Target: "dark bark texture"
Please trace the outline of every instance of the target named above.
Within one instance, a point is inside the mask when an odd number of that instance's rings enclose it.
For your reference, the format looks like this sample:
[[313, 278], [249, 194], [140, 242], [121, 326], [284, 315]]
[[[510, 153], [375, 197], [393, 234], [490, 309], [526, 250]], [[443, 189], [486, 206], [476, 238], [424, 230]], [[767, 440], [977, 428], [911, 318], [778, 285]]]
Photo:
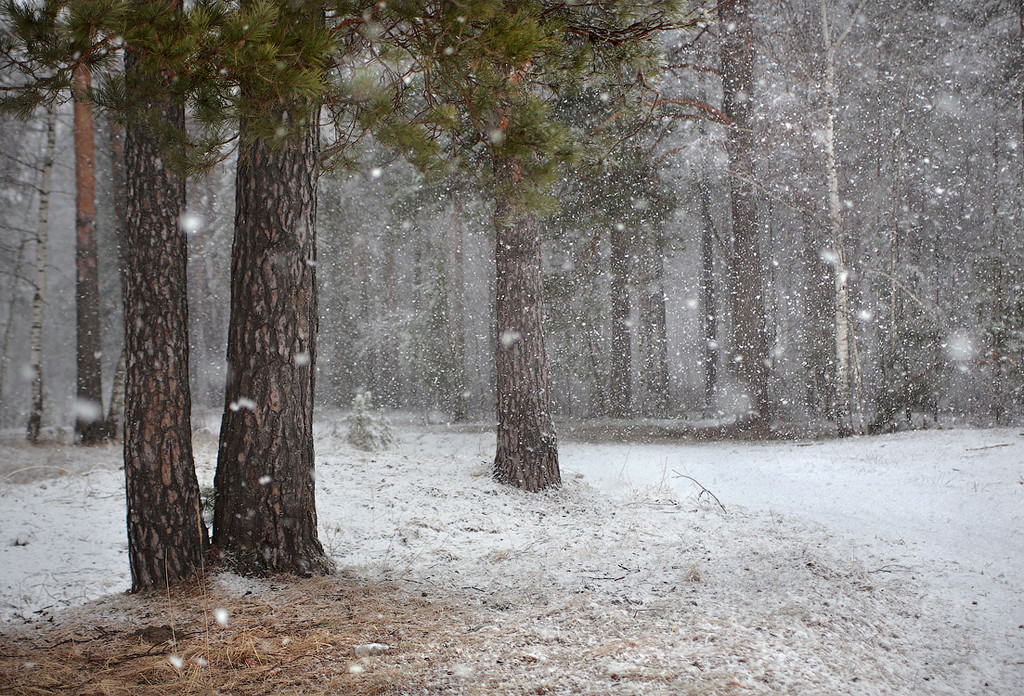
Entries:
[[102, 403], [101, 354], [102, 348], [100, 315], [98, 259], [95, 202], [96, 184], [94, 126], [92, 107], [88, 93], [92, 81], [89, 67], [82, 65], [75, 69], [73, 76], [75, 168], [76, 190], [76, 345], [77, 364], [75, 433], [78, 443], [90, 445], [107, 439]]
[[[498, 425], [494, 477], [500, 482], [531, 491], [537, 491], [560, 484], [556, 438], [551, 413], [551, 398], [542, 324], [542, 265], [540, 223], [534, 215], [517, 211], [511, 202], [499, 195], [495, 209], [496, 244], [495, 251], [496, 266], [497, 370], [497, 411]], [[518, 174], [515, 162], [499, 161], [494, 164], [497, 190], [505, 190]]]
[[329, 571], [329, 564], [317, 535], [313, 433], [314, 373], [318, 314], [315, 266], [316, 163], [318, 140], [316, 125], [312, 124], [274, 149], [263, 140], [242, 146], [237, 162], [236, 212], [231, 281], [231, 314], [228, 339], [228, 378], [216, 478], [214, 545], [238, 571], [259, 574], [287, 572], [305, 575]]
[[733, 348], [738, 374], [743, 383], [749, 402], [746, 419], [751, 425], [762, 425], [769, 422], [773, 414], [768, 392], [769, 354], [765, 312], [764, 271], [760, 251], [754, 166], [755, 124], [752, 117], [754, 52], [752, 19], [749, 0], [738, 0], [721, 6], [719, 13], [722, 27], [721, 68], [723, 87], [723, 111], [730, 124], [726, 145], [730, 174], [732, 238], [731, 278], [732, 282]]
[[[191, 577], [200, 571], [208, 533], [200, 515], [198, 482], [195, 474], [192, 449], [188, 324], [186, 240], [179, 227], [185, 196], [184, 179], [166, 165], [157, 141], [143, 125], [134, 122], [126, 131], [125, 149], [127, 218], [125, 263], [126, 399], [124, 454], [127, 497], [127, 526], [133, 591], [168, 585]], [[165, 103], [147, 104], [149, 115], [159, 113], [165, 123], [184, 128], [184, 109]], [[124, 68], [130, 77], [136, 69], [136, 57], [128, 50]]]

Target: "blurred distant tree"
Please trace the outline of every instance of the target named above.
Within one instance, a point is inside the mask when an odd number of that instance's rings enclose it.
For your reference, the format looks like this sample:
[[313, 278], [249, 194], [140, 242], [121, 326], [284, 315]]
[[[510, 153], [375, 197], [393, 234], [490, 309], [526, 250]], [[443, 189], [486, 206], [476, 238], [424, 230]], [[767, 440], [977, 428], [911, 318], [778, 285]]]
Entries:
[[758, 197], [754, 164], [756, 124], [753, 111], [755, 50], [753, 27], [754, 19], [750, 0], [735, 0], [718, 7], [721, 36], [720, 52], [723, 99], [722, 112], [729, 125], [726, 142], [731, 198], [732, 243], [730, 265], [730, 287], [733, 324], [733, 359], [747, 402], [746, 414], [740, 419], [752, 427], [768, 426], [775, 413], [769, 393], [770, 357], [766, 314], [765, 283], [758, 218]]
[[[89, 445], [105, 440], [107, 432], [103, 409], [101, 361], [102, 351], [102, 336], [100, 320], [99, 265], [97, 241], [95, 196], [96, 187], [95, 128], [90, 92], [92, 85], [91, 69], [87, 63], [79, 63], [73, 70], [71, 91], [73, 104], [74, 126], [76, 209], [76, 336], [77, 382], [75, 410], [76, 418], [75, 425], [76, 439], [80, 444]], [[86, 27], [83, 42], [91, 42], [91, 27]]]

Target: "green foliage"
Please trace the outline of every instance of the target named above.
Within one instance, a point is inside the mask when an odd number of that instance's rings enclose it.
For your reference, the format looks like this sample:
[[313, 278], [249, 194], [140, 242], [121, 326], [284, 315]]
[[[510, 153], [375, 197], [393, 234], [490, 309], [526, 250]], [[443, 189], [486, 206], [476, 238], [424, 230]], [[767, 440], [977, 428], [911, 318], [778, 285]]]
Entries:
[[[387, 4], [385, 12], [396, 27], [385, 39], [407, 51], [409, 71], [417, 76], [419, 98], [404, 100], [402, 108], [415, 112], [410, 119], [447, 144], [439, 150], [476, 175], [494, 195], [512, 205], [513, 212], [549, 213], [556, 209], [550, 186], [559, 179], [562, 165], [580, 159], [581, 145], [592, 135], [567, 126], [552, 109], [563, 91], [607, 80], [623, 81], [625, 75], [649, 74], [656, 64], [658, 32], [697, 23], [698, 18], [685, 19], [678, 2], [625, 2], [609, 0], [580, 4], [539, 0], [482, 0], [471, 3], [437, 3], [426, 0], [400, 0]], [[492, 177], [496, 168], [513, 172], [513, 176]]]

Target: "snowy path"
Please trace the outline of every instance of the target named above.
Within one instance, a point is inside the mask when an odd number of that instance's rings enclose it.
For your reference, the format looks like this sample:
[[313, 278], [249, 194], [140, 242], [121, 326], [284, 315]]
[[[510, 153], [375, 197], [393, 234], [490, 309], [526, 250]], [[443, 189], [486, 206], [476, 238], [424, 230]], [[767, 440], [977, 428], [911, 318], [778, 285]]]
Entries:
[[692, 496], [697, 490], [691, 481], [675, 477], [675, 472], [691, 476], [715, 494], [727, 508], [735, 505], [817, 523], [880, 558], [880, 571], [932, 577], [937, 598], [951, 602], [951, 615], [973, 625], [998, 647], [1002, 660], [1011, 664], [1024, 660], [1024, 435], [1017, 429], [932, 431], [839, 441], [800, 443], [724, 443], [632, 446], [567, 443], [562, 450], [562, 465], [580, 471], [594, 484], [606, 490], [669, 483], [681, 496]]

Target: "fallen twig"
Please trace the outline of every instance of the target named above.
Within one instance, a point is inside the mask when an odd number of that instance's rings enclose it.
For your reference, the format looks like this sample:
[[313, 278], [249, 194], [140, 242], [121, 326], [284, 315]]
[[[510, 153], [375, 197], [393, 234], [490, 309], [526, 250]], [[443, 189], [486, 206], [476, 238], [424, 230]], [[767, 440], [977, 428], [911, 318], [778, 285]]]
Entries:
[[673, 478], [684, 478], [689, 480], [699, 487], [701, 490], [698, 496], [698, 500], [701, 495], [706, 494], [715, 501], [722, 510], [722, 511], [728, 513], [725, 507], [721, 502], [711, 491], [698, 481], [692, 477], [678, 472], [673, 469], [673, 473], [677, 475]]
[[972, 448], [966, 448], [965, 451], [978, 451], [991, 449], [998, 448], [1007, 447], [1011, 445], [1011, 443], [1000, 443], [987, 446], [976, 447]]

